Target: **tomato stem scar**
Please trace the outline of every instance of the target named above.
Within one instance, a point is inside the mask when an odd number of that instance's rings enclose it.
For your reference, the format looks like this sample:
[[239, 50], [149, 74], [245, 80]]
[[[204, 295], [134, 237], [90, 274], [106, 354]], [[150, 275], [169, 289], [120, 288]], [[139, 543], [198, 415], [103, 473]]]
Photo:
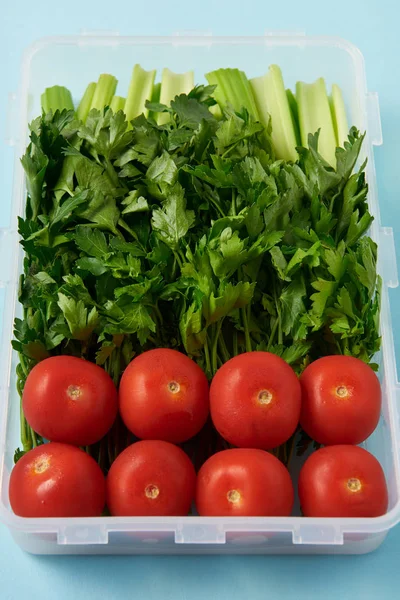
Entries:
[[175, 381], [171, 381], [168, 385], [169, 391], [172, 393], [177, 393], [180, 391], [180, 387], [179, 383]]
[[227, 497], [228, 501], [234, 504], [239, 502], [241, 498], [241, 495], [239, 491], [234, 489], [229, 491], [228, 490]]
[[38, 458], [34, 465], [34, 470], [36, 474], [39, 474], [43, 473], [49, 468], [50, 464], [49, 458], [46, 456], [40, 456], [42, 457]]
[[259, 392], [258, 396], [258, 400], [260, 404], [270, 404], [273, 398], [273, 397], [270, 391], [268, 390], [263, 390]]
[[151, 484], [145, 488], [145, 493], [146, 497], [150, 499], [154, 499], [158, 497], [160, 492], [159, 488], [155, 485]]
[[79, 386], [74, 385], [70, 385], [67, 390], [67, 393], [69, 397], [73, 400], [77, 400], [80, 398], [81, 394], [81, 390]]
[[357, 492], [361, 490], [362, 486], [360, 480], [357, 478], [351, 478], [347, 481], [347, 485], [348, 489], [352, 492]]
[[344, 386], [340, 386], [336, 389], [336, 393], [339, 397], [343, 398], [348, 396], [349, 394], [348, 388]]

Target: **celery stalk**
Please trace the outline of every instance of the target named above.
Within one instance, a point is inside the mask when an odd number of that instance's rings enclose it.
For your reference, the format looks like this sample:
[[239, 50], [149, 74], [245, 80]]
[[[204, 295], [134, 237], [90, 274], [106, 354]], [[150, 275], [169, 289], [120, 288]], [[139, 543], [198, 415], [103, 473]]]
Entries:
[[[160, 97], [161, 83], [159, 82], [153, 85], [152, 95], [151, 96], [150, 101], [153, 103], [159, 103], [160, 99]], [[148, 118], [152, 118], [153, 120], [157, 121], [158, 115], [159, 114], [154, 112], [150, 111], [149, 110], [148, 117]]]
[[62, 110], [65, 109], [70, 110], [74, 110], [74, 107], [71, 94], [69, 90], [65, 87], [56, 85], [46, 89], [41, 96], [41, 102], [42, 110], [46, 113], [50, 111]]
[[[167, 68], [163, 68], [160, 92], [160, 103], [169, 106], [171, 102], [177, 95], [183, 94], [187, 94], [194, 88], [194, 74], [192, 70], [182, 74], [175, 73]], [[168, 122], [170, 117], [168, 113], [159, 113], [157, 118], [158, 120], [158, 124], [164, 124]]]
[[243, 107], [247, 109], [249, 113], [254, 119], [259, 120], [259, 113], [252, 88], [244, 72], [234, 68], [222, 68], [206, 74], [206, 78], [209, 84], [217, 86], [214, 92], [214, 97], [222, 111], [228, 105], [232, 106], [236, 112], [239, 112]]
[[266, 128], [269, 122], [269, 118], [271, 118], [272, 130], [271, 138], [273, 147], [277, 158], [287, 160], [296, 161], [298, 157], [296, 150], [297, 141], [290, 108], [281, 71], [277, 65], [271, 65], [267, 74], [261, 77], [254, 78], [250, 81], [256, 101], [261, 121]]
[[82, 121], [85, 122], [89, 112], [93, 98], [96, 87], [96, 83], [91, 81], [88, 85], [81, 100], [77, 109], [77, 118]]
[[91, 104], [91, 109], [103, 110], [105, 106], [109, 106], [115, 93], [117, 85], [117, 79], [113, 75], [105, 74], [101, 74], [96, 85], [93, 96]]
[[115, 113], [119, 111], [120, 110], [124, 110], [126, 99], [120, 96], [114, 95], [111, 102], [110, 107], [113, 111]]
[[291, 113], [293, 125], [295, 133], [297, 145], [300, 146], [301, 144], [301, 139], [299, 125], [298, 108], [297, 101], [293, 93], [290, 89], [287, 89], [286, 92], [287, 97]]
[[336, 158], [335, 154], [336, 146], [336, 140], [328, 98], [324, 78], [319, 78], [314, 83], [308, 84], [301, 82], [297, 82], [296, 87], [296, 96], [298, 105], [301, 139], [303, 146], [308, 147], [308, 133], [314, 134], [320, 129], [318, 148], [319, 152], [326, 161], [332, 166], [336, 166]]
[[146, 71], [140, 65], [136, 64], [133, 69], [132, 75], [131, 79], [125, 104], [125, 112], [128, 123], [135, 118], [143, 113], [147, 118], [148, 110], [145, 105], [146, 101], [152, 97], [153, 86], [156, 73], [156, 70]]
[[251, 115], [257, 120], [259, 120], [259, 114], [258, 109], [252, 88], [250, 83], [245, 73], [239, 70], [239, 74], [241, 85], [241, 95], [242, 93], [246, 103], [242, 106], [245, 106]]
[[337, 146], [343, 147], [345, 141], [347, 141], [348, 133], [349, 129], [347, 119], [345, 106], [341, 90], [337, 84], [333, 84], [330, 100], [330, 105], [332, 117], [336, 138]]

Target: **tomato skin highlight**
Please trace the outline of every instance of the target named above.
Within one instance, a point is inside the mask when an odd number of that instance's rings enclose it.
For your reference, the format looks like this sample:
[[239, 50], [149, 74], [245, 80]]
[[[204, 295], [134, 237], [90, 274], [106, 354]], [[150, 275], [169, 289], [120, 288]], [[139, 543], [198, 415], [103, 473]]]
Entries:
[[118, 409], [117, 391], [111, 378], [101, 367], [83, 359], [66, 355], [51, 357], [38, 363], [28, 375], [23, 392], [23, 411], [30, 426], [40, 435], [48, 440], [80, 446], [90, 445], [98, 441], [110, 430], [116, 417]]
[[379, 421], [381, 406], [381, 390], [378, 378], [371, 368], [359, 359], [348, 356], [335, 355], [319, 359], [309, 365], [304, 371], [300, 378], [302, 393], [302, 405], [300, 423], [305, 432], [314, 440], [324, 445], [341, 444], [359, 444], [369, 437], [375, 429]]
[[11, 506], [15, 514], [22, 517], [40, 518], [45, 517], [88, 517], [101, 516], [105, 503], [105, 478], [100, 468], [94, 459], [78, 448], [70, 445], [50, 442], [36, 447], [20, 458], [12, 470], [9, 485], [9, 497]]
[[211, 384], [210, 393], [210, 402], [211, 416], [215, 427], [223, 438], [235, 446], [249, 448], [272, 449], [287, 441], [295, 431], [299, 422], [301, 403], [301, 393], [300, 384], [296, 375], [289, 365], [282, 358], [267, 352], [250, 352], [236, 356], [225, 363], [217, 372]]
[[384, 472], [378, 460], [366, 450], [357, 446], [348, 445], [326, 446], [314, 452], [305, 462], [300, 473], [298, 487], [300, 502], [304, 516], [315, 517], [377, 517], [386, 513], [388, 506], [388, 492]]
[[293, 485], [288, 470], [276, 457], [269, 453], [258, 449], [242, 449], [236, 448], [218, 452], [208, 459], [201, 468], [198, 474], [196, 492], [196, 506], [200, 516], [290, 516], [293, 507], [294, 497]]
[[141, 439], [163, 440], [173, 443], [181, 443], [196, 435], [204, 425], [209, 413], [209, 390], [207, 378], [199, 366], [187, 356], [175, 350], [161, 348], [145, 352], [137, 357], [129, 364], [122, 377], [119, 390], [120, 414], [128, 429]]
[[107, 477], [107, 505], [112, 515], [117, 516], [185, 516], [189, 512], [195, 491], [196, 474], [192, 463], [183, 450], [173, 444], [163, 441], [145, 440], [134, 443], [123, 451], [113, 463]]

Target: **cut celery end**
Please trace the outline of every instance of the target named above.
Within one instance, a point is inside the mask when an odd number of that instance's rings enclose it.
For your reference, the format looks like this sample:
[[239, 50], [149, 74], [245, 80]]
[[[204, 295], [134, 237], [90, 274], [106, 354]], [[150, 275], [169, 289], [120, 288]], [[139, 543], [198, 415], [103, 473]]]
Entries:
[[272, 132], [271, 134], [272, 144], [277, 158], [287, 160], [296, 161], [298, 157], [296, 150], [297, 143], [293, 121], [281, 71], [279, 67], [275, 65], [271, 65], [267, 74], [261, 77], [255, 78], [250, 81], [258, 109], [261, 122], [267, 127], [271, 117]]
[[344, 143], [347, 139], [349, 131], [345, 105], [340, 87], [336, 84], [333, 84], [330, 100], [330, 105], [337, 146], [343, 147]]
[[96, 87], [96, 83], [91, 81], [88, 85], [81, 100], [77, 109], [77, 118], [82, 121], [85, 122], [91, 107], [92, 102], [94, 94]]
[[50, 111], [62, 110], [65, 109], [70, 110], [74, 110], [73, 100], [70, 91], [65, 87], [56, 85], [46, 89], [41, 96], [41, 102], [42, 110], [46, 113]]
[[113, 111], [115, 113], [121, 110], [124, 110], [125, 106], [126, 99], [120, 96], [114, 95], [114, 96], [111, 101], [110, 107]]
[[255, 120], [259, 120], [259, 113], [254, 95], [253, 90], [247, 77], [244, 72], [236, 68], [222, 68], [206, 74], [206, 78], [209, 84], [217, 86], [214, 92], [214, 97], [222, 111], [228, 105], [232, 106], [237, 113], [244, 107]]
[[135, 118], [143, 113], [147, 117], [149, 112], [145, 105], [147, 100], [151, 99], [153, 90], [154, 82], [156, 74], [156, 70], [146, 71], [138, 64], [136, 64], [133, 69], [132, 75], [124, 108], [128, 123]]
[[[189, 71], [182, 74], [178, 74], [167, 68], [164, 68], [162, 74], [159, 103], [169, 106], [171, 102], [177, 95], [184, 94], [188, 94], [194, 87], [194, 75], [193, 71]], [[159, 124], [164, 124], [168, 122], [170, 118], [169, 113], [158, 113], [157, 120]]]
[[296, 87], [296, 96], [298, 105], [299, 121], [302, 145], [308, 148], [308, 137], [309, 133], [315, 134], [320, 128], [318, 147], [318, 151], [327, 162], [332, 166], [336, 166], [336, 139], [324, 78], [319, 78], [314, 83], [308, 84], [301, 82], [297, 82]]
[[[150, 101], [153, 103], [159, 103], [160, 99], [160, 97], [161, 83], [159, 82], [153, 85], [152, 95], [151, 96]], [[158, 115], [160, 113], [156, 113], [152, 111], [149, 111], [148, 116], [148, 118], [152, 118], [155, 121], [157, 121]]]
[[91, 104], [91, 109], [96, 109], [102, 111], [104, 107], [109, 106], [115, 93], [117, 85], [117, 79], [113, 75], [105, 74], [101, 74], [96, 85], [93, 96]]

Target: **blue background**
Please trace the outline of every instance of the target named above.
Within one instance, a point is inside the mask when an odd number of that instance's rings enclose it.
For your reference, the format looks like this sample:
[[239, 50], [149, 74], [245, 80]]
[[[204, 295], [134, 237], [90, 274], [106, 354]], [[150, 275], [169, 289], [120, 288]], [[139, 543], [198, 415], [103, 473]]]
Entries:
[[[199, 0], [153, 0], [120, 0], [116, 2], [76, 0], [50, 1], [15, 0], [2, 7], [0, 33], [0, 226], [7, 226], [11, 194], [13, 149], [3, 143], [7, 133], [7, 94], [17, 89], [21, 53], [28, 44], [41, 36], [78, 33], [82, 30], [115, 30], [123, 34], [170, 34], [178, 31], [199, 30], [224, 35], [260, 35], [266, 30], [303, 31], [309, 34], [339, 35], [350, 40], [360, 48], [366, 60], [369, 91], [379, 91], [384, 143], [375, 153], [383, 225], [392, 225], [395, 231], [399, 265], [400, 231], [399, 165], [400, 143], [399, 9], [396, 1], [336, 0], [329, 2], [318, 0], [289, 0], [269, 2], [265, 0]], [[400, 585], [400, 526], [390, 532], [382, 547], [371, 555], [335, 557], [131, 557], [37, 557], [24, 554], [13, 542], [6, 528], [0, 526], [0, 596], [2, 600], [17, 600], [30, 597], [48, 600], [56, 593], [59, 600], [125, 599], [168, 600], [226, 599], [233, 600], [290, 599], [369, 599], [398, 597]], [[400, 291], [390, 293], [397, 355], [400, 356]]]

